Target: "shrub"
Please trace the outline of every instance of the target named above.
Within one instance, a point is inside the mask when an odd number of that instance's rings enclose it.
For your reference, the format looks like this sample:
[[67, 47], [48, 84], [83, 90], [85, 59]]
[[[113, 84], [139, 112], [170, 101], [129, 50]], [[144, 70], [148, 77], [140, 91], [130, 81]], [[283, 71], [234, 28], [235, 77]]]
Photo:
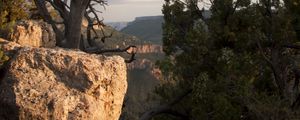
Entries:
[[4, 51], [0, 49], [0, 70], [2, 68], [5, 63], [9, 60], [9, 57], [6, 55], [5, 55]]

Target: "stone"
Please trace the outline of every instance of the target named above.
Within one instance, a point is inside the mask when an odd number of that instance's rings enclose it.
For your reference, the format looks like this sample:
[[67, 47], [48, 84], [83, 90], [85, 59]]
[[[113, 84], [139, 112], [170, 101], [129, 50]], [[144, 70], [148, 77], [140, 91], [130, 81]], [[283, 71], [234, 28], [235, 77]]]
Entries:
[[15, 51], [19, 50], [20, 47], [21, 49], [21, 45], [17, 44], [18, 43], [8, 41], [4, 39], [0, 38], [0, 46], [1, 50], [6, 51], [8, 53], [10, 53], [10, 51]]
[[13, 31], [10, 35], [10, 40], [24, 46], [41, 47], [51, 48], [56, 46], [56, 41], [55, 34], [50, 24], [45, 23], [47, 22], [39, 21], [34, 21], [30, 20], [32, 21], [22, 21], [18, 22]]
[[94, 54], [88, 54], [83, 52], [59, 48], [52, 49], [48, 48], [38, 48], [21, 46], [15, 43], [0, 40], [1, 47], [8, 51], [17, 51], [15, 55], [11, 58], [10, 63], [7, 68], [7, 72], [2, 80], [0, 77], [0, 119], [11, 120], [17, 119], [22, 120], [106, 120], [118, 120], [120, 115], [124, 97], [127, 89], [126, 66], [123, 58], [118, 56], [106, 56]]

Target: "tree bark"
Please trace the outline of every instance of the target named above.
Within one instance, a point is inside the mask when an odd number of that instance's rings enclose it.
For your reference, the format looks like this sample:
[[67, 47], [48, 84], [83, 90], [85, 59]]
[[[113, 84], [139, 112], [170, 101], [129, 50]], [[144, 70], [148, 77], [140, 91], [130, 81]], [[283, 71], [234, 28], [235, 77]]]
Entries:
[[66, 46], [67, 48], [71, 48], [78, 49], [80, 45], [81, 35], [81, 29], [83, 17], [84, 14], [88, 4], [89, 4], [90, 0], [72, 0], [71, 3], [70, 7], [70, 11], [67, 28], [68, 30], [66, 34], [66, 37], [67, 41]]

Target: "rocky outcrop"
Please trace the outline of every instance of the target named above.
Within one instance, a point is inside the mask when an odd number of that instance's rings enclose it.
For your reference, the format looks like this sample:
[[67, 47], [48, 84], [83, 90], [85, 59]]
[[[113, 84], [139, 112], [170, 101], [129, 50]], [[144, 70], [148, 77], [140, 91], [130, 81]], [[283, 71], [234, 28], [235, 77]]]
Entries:
[[48, 48], [55, 47], [56, 43], [55, 34], [50, 24], [48, 24], [42, 21], [20, 21], [22, 22], [18, 22], [10, 36], [11, 41], [13, 41], [22, 45], [37, 47], [46, 47]]
[[163, 49], [161, 45], [150, 44], [147, 44], [143, 45], [138, 45], [137, 48], [138, 53], [163, 53]]
[[15, 51], [16, 53], [11, 59], [6, 73], [2, 80], [0, 78], [0, 119], [8, 120], [13, 119], [28, 120], [26, 119], [37, 120], [117, 120], [120, 115], [124, 96], [127, 89], [126, 72], [126, 66], [123, 58], [116, 56], [109, 57], [93, 54], [87, 54], [83, 52], [57, 48], [53, 49], [44, 48], [22, 47], [14, 43], [0, 40], [0, 47], [7, 52]]
[[21, 45], [17, 44], [18, 43], [8, 41], [1, 38], [0, 39], [0, 49], [6, 52], [6, 54], [12, 54], [9, 56], [14, 56], [12, 55], [16, 53], [15, 52], [21, 48]]

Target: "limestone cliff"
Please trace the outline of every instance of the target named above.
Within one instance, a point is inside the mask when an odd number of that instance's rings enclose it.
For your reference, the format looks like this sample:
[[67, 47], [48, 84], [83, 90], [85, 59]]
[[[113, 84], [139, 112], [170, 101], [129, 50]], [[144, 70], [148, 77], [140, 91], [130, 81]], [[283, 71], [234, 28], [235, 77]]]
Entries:
[[147, 44], [143, 45], [138, 45], [137, 48], [138, 53], [155, 53], [162, 54], [163, 53], [163, 49], [161, 45], [151, 44]]
[[24, 120], [32, 119], [37, 120], [118, 120], [120, 115], [124, 97], [127, 89], [126, 72], [126, 66], [123, 58], [117, 56], [107, 57], [102, 55], [88, 54], [79, 51], [75, 51], [58, 48], [53, 49], [43, 48], [23, 47], [15, 43], [6, 41], [0, 39], [0, 47], [7, 52], [15, 52], [14, 56], [12, 56], [5, 75], [0, 81], [0, 119], [11, 120], [17, 119]]
[[126, 27], [121, 30], [121, 32], [131, 35], [135, 36], [143, 40], [153, 44], [162, 44], [162, 33], [163, 33], [162, 29], [162, 25], [164, 21], [163, 16], [147, 16], [145, 17], [138, 17], [133, 21], [129, 23], [128, 24]]
[[152, 74], [155, 78], [159, 79], [161, 76], [161, 71], [155, 65], [156, 60], [160, 60], [164, 55], [163, 54], [162, 46], [160, 45], [150, 44], [146, 44], [144, 45], [139, 45], [137, 46], [137, 50], [138, 56], [137, 54], [138, 59], [133, 62], [129, 64], [127, 64], [127, 68], [130, 70], [139, 69], [141, 70], [142, 69], [147, 71]]
[[[163, 54], [162, 46], [160, 45], [150, 44], [147, 44], [143, 45], [137, 45], [137, 60], [129, 64], [127, 64], [128, 69], [151, 69], [155, 67], [155, 61], [160, 59]], [[151, 58], [152, 56], [152, 60]]]
[[129, 87], [127, 92], [125, 105], [122, 116], [123, 120], [138, 120], [143, 111], [145, 111], [150, 107], [155, 104], [155, 101], [152, 101], [149, 97], [153, 92], [161, 79], [162, 75], [161, 71], [155, 65], [156, 60], [161, 60], [164, 56], [163, 52], [162, 51], [162, 46], [158, 45], [148, 44], [144, 44], [146, 45], [138, 45], [137, 47], [137, 51], [136, 60], [129, 64], [127, 64], [128, 72], [128, 83]]

